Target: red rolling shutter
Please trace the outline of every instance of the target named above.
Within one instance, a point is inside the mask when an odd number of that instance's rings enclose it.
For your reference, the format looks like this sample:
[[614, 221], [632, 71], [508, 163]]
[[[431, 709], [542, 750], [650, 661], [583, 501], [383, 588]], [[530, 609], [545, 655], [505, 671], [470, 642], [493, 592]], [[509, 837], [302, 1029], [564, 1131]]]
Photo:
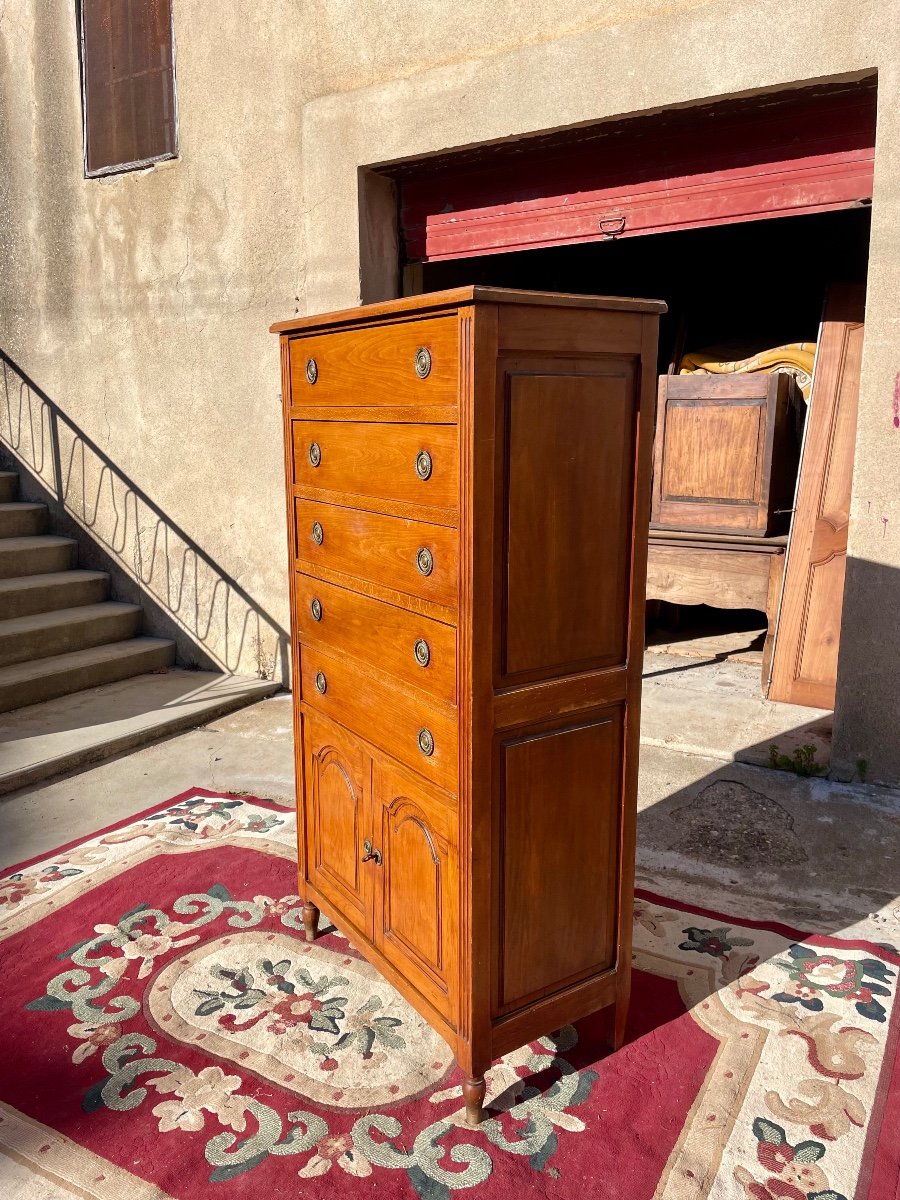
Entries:
[[875, 92], [870, 84], [849, 87], [808, 89], [783, 95], [622, 121], [557, 137], [534, 139], [396, 170], [407, 259], [430, 261], [645, 234], [851, 207], [871, 200], [875, 138]]

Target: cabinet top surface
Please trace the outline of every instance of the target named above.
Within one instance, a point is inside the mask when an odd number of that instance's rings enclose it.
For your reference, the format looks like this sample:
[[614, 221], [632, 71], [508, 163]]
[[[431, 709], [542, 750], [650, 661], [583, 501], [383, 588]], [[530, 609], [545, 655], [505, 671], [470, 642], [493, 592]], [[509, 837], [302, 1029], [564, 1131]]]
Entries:
[[459, 307], [475, 304], [517, 304], [660, 314], [667, 312], [666, 303], [659, 300], [518, 290], [472, 285], [463, 287], [411, 296], [329, 313], [298, 317], [271, 325], [270, 332], [284, 334], [322, 330], [396, 316], [409, 317], [418, 314], [436, 315], [443, 311], [449, 312]]

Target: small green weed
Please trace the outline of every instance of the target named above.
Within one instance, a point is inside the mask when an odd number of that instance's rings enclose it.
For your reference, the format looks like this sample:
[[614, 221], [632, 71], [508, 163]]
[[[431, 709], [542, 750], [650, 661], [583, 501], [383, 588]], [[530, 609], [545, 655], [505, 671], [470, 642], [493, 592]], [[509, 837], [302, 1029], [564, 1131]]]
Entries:
[[815, 777], [824, 773], [826, 768], [815, 760], [816, 748], [810, 744], [795, 748], [793, 754], [789, 756], [780, 752], [777, 745], [773, 744], [769, 747], [770, 764], [773, 769], [791, 772], [802, 777]]

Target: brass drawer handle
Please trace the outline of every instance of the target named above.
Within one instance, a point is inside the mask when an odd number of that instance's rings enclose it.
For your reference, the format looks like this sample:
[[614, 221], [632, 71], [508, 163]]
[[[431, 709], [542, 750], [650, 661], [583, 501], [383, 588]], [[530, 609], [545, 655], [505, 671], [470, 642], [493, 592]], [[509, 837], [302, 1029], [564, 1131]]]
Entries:
[[316, 383], [318, 376], [318, 368], [316, 360], [313, 358], [309, 358], [306, 363], [305, 371], [307, 380], [310, 385], [314, 385]]
[[321, 603], [318, 598], [313, 598], [310, 607], [312, 617], [317, 622], [321, 621], [323, 612]]
[[427, 642], [423, 639], [419, 639], [415, 642], [414, 649], [414, 653], [417, 663], [423, 668], [428, 666], [430, 661], [430, 648]]
[[428, 480], [432, 474], [433, 464], [431, 454], [426, 450], [421, 450], [416, 457], [415, 468], [418, 478], [424, 481]]
[[417, 551], [416, 562], [418, 571], [424, 576], [428, 576], [433, 572], [434, 562], [432, 552], [426, 547], [422, 547]]
[[320, 546], [323, 544], [324, 536], [324, 531], [322, 526], [319, 521], [315, 521], [312, 526], [311, 536], [315, 544]]
[[364, 863], [373, 859], [377, 867], [382, 865], [382, 855], [379, 849], [374, 849], [371, 841], [366, 839], [363, 844], [364, 854], [360, 861]]
[[416, 375], [421, 379], [427, 378], [431, 371], [432, 367], [432, 357], [430, 351], [425, 347], [419, 347], [416, 352], [414, 362]]
[[317, 468], [321, 462], [321, 449], [318, 443], [313, 441], [310, 445], [308, 453], [309, 461], [313, 468]]
[[420, 751], [427, 757], [433, 755], [435, 747], [434, 739], [433, 735], [429, 729], [423, 727], [419, 730], [417, 740]]
[[319, 694], [324, 695], [327, 690], [327, 682], [326, 677], [323, 672], [320, 671], [316, 673], [315, 680], [315, 688]]

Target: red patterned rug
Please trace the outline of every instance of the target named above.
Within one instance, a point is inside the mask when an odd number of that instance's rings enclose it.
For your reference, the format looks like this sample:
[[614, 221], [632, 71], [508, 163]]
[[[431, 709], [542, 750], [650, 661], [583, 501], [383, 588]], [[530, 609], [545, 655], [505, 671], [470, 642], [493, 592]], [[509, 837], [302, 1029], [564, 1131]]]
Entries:
[[23, 1200], [78, 1196], [115, 1200], [388, 1196], [448, 1200], [453, 1192], [483, 1200], [524, 1195], [597, 1200], [896, 1200], [898, 1193], [897, 955], [882, 946], [757, 925], [643, 894], [636, 900], [635, 981], [628, 1042], [617, 1054], [605, 1055], [602, 1019], [590, 1018], [507, 1056], [489, 1074], [490, 1118], [477, 1131], [464, 1126], [460, 1079], [448, 1048], [331, 926], [311, 947], [303, 940], [294, 864], [294, 822], [291, 812], [265, 801], [193, 790], [156, 809], [15, 870], [0, 879], [3, 1059], [0, 1082], [0, 1196]]

